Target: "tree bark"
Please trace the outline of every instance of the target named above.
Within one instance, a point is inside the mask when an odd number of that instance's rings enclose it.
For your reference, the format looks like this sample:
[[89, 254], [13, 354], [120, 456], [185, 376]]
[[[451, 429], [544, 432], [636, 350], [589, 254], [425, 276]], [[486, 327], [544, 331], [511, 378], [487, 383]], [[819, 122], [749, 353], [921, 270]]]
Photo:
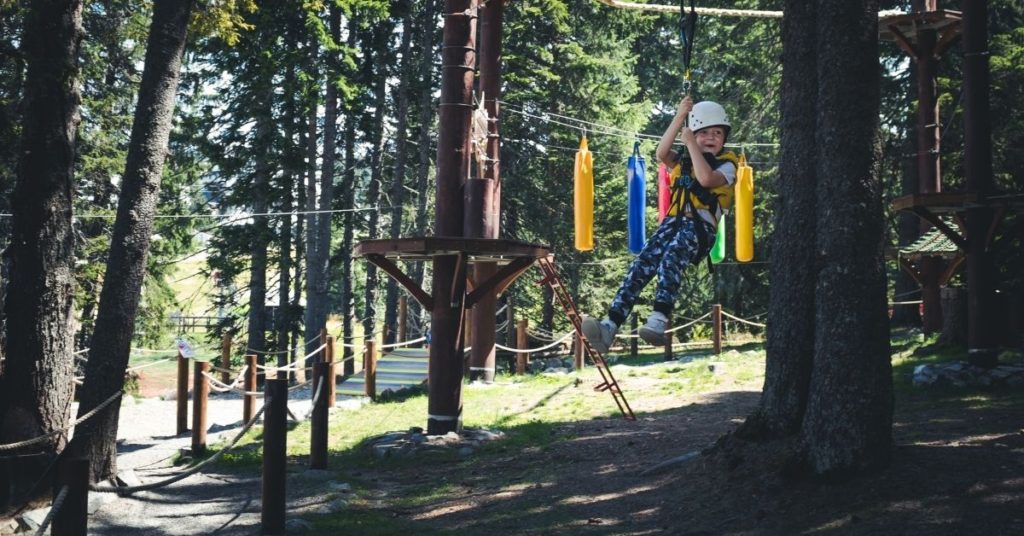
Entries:
[[[328, 71], [326, 92], [323, 166], [321, 174], [317, 235], [319, 256], [318, 277], [315, 289], [317, 297], [316, 321], [321, 329], [326, 326], [329, 309], [328, 289], [329, 285], [331, 228], [333, 199], [334, 185], [334, 171], [336, 155], [337, 123], [338, 109], [337, 104], [338, 98], [336, 86]], [[337, 5], [331, 3], [329, 24], [332, 42], [336, 43], [340, 41], [341, 12]]]
[[[387, 74], [386, 61], [381, 62], [381, 58], [372, 59], [368, 54], [367, 61], [372, 63], [367, 65], [367, 79], [373, 80], [373, 100], [375, 109], [371, 124], [371, 175], [367, 190], [367, 207], [377, 207], [380, 200], [380, 193], [383, 171], [383, 157], [384, 147], [383, 130], [385, 117], [383, 112], [386, 106]], [[366, 285], [364, 295], [364, 316], [363, 321], [364, 337], [374, 337], [376, 330], [377, 299], [379, 282], [379, 275], [375, 265], [366, 263]], [[390, 35], [390, 25], [381, 23], [370, 32], [366, 49], [384, 53], [386, 49], [388, 36]], [[379, 235], [379, 210], [371, 210], [369, 214], [367, 233], [367, 239], [376, 239]], [[377, 71], [371, 66], [376, 65]]]
[[[436, 153], [436, 149], [431, 145], [434, 114], [433, 98], [434, 80], [433, 60], [437, 43], [435, 14], [437, 0], [424, 0], [423, 15], [419, 38], [419, 70], [422, 76], [418, 107], [418, 121], [419, 125], [418, 144], [419, 158], [416, 174], [416, 186], [417, 196], [415, 222], [415, 233], [421, 236], [429, 234], [427, 209], [429, 196], [428, 181], [432, 154]], [[417, 262], [410, 274], [411, 278], [422, 287], [424, 279], [424, 262]], [[414, 300], [410, 302], [409, 318], [423, 319], [423, 310], [419, 303]]]
[[[400, 3], [403, 19], [403, 28], [400, 49], [402, 65], [401, 76], [395, 97], [397, 125], [396, 129], [394, 174], [391, 189], [392, 216], [389, 229], [391, 239], [400, 238], [402, 227], [405, 191], [405, 177], [408, 152], [407, 136], [409, 100], [408, 95], [409, 82], [414, 75], [413, 67], [414, 63], [410, 57], [412, 30], [411, 1], [405, 0]], [[384, 325], [389, 326], [385, 343], [395, 343], [397, 331], [398, 286], [394, 278], [388, 278], [386, 289]]]
[[[320, 250], [319, 229], [319, 220], [315, 212], [318, 208], [316, 167], [317, 157], [317, 120], [320, 89], [320, 80], [316, 67], [319, 47], [316, 37], [310, 38], [309, 52], [306, 58], [307, 70], [316, 82], [311, 84], [314, 89], [309, 104], [307, 130], [307, 143], [306, 214], [306, 308], [304, 312], [304, 329], [306, 342], [303, 354], [318, 346], [314, 341], [323, 326], [318, 324], [319, 311], [321, 306], [318, 300], [323, 296], [318, 291], [321, 284], [321, 266], [327, 253]], [[325, 150], [324, 158], [328, 158]]]
[[818, 86], [816, 136], [821, 157], [817, 159], [817, 228], [829, 231], [818, 233], [814, 244], [819, 270], [816, 277], [815, 359], [801, 438], [808, 468], [816, 475], [839, 478], [886, 465], [891, 457], [893, 400], [883, 251], [884, 235], [881, 182], [878, 175], [879, 152], [877, 143], [880, 69], [878, 59], [877, 0], [838, 3], [821, 0], [817, 6], [817, 76]]
[[[73, 257], [72, 202], [73, 170], [77, 127], [79, 120], [78, 58], [82, 29], [82, 2], [78, 0], [42, 0], [28, 4], [21, 41], [27, 69], [24, 91], [21, 152], [11, 206], [13, 217], [11, 242], [7, 252], [10, 274], [4, 307], [7, 324], [6, 363], [0, 382], [0, 443], [18, 442], [63, 429], [70, 418], [72, 362], [71, 310], [73, 294]], [[6, 505], [38, 478], [48, 462], [43, 456], [5, 461], [0, 466], [0, 505]], [[33, 449], [38, 452], [56, 453], [64, 446], [67, 435], [59, 434]]]
[[785, 180], [778, 181], [778, 196], [774, 208], [774, 230], [771, 240], [769, 307], [770, 326], [767, 331], [765, 382], [759, 406], [740, 429], [740, 436], [767, 439], [791, 434], [799, 430], [806, 402], [814, 352], [815, 300], [813, 282], [816, 273], [815, 258], [810, 249], [815, 239], [815, 187], [817, 180], [815, 166], [818, 154], [815, 126], [817, 85], [816, 80], [817, 56], [814, 33], [807, 30], [816, 26], [815, 5], [795, 0], [785, 3], [782, 25], [783, 42], [781, 108], [781, 175]]
[[[247, 343], [248, 351], [258, 353], [260, 364], [265, 363], [266, 337], [267, 326], [266, 315], [266, 301], [268, 250], [270, 242], [270, 228], [267, 216], [256, 216], [253, 221], [252, 242], [250, 253], [249, 311], [248, 320], [248, 336]], [[269, 205], [271, 164], [268, 160], [274, 134], [273, 115], [273, 89], [270, 85], [270, 80], [265, 80], [265, 87], [260, 108], [256, 115], [255, 153], [259, 159], [256, 163], [252, 188], [253, 211], [258, 214], [266, 214]]]
[[[353, 262], [352, 253], [354, 238], [355, 215], [351, 210], [354, 205], [354, 195], [356, 187], [355, 161], [356, 121], [357, 112], [353, 103], [346, 103], [346, 113], [344, 139], [345, 169], [341, 191], [341, 208], [346, 211], [343, 215], [343, 236], [340, 254], [341, 272], [341, 299], [340, 310], [342, 318], [343, 342], [343, 360], [342, 373], [346, 376], [354, 374], [354, 363], [355, 353], [351, 346], [354, 342], [354, 318], [355, 310], [353, 284]], [[349, 19], [347, 45], [351, 48], [355, 47], [358, 24], [355, 20]]]
[[[122, 388], [127, 365], [158, 202], [159, 191], [173, 118], [175, 99], [189, 18], [193, 5], [192, 0], [157, 0], [154, 4], [154, 12], [147, 45], [145, 62], [126, 163], [126, 167], [111, 242], [94, 334], [91, 342], [85, 382], [81, 390], [79, 417], [92, 410]], [[89, 457], [94, 481], [116, 474], [116, 438], [120, 403], [119, 399], [76, 429], [72, 452]]]

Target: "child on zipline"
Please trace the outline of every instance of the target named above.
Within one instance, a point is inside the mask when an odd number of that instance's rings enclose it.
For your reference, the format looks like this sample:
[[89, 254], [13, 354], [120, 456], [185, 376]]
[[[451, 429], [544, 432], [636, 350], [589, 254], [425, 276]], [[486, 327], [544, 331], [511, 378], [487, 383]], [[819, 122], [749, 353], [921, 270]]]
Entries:
[[[658, 278], [653, 311], [639, 331], [640, 337], [650, 344], [663, 346], [669, 316], [672, 312], [680, 285], [683, 269], [707, 256], [714, 243], [717, 227], [724, 210], [731, 207], [738, 160], [732, 152], [722, 152], [731, 128], [725, 109], [715, 102], [705, 101], [695, 104], [687, 95], [679, 104], [674, 118], [660, 140], [657, 150], [658, 159], [672, 170], [672, 198], [666, 217], [631, 265], [608, 311], [607, 317], [600, 321], [592, 317], [585, 318], [582, 325], [583, 334], [597, 352], [607, 352], [619, 327], [625, 322], [643, 288], [656, 273]], [[679, 131], [687, 153], [685, 157], [672, 150], [672, 145]], [[683, 125], [689, 115], [689, 125]]]

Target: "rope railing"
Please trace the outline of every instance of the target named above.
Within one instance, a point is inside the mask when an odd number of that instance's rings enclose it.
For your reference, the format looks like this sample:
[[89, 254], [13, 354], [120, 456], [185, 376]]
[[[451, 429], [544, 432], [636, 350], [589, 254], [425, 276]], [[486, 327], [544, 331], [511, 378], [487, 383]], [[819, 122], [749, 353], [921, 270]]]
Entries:
[[285, 372], [294, 371], [301, 367], [307, 358], [308, 359], [326, 349], [326, 343], [319, 346], [319, 347], [289, 365], [279, 367], [263, 365], [257, 365], [257, 369], [265, 371], [272, 371]]
[[168, 358], [148, 363], [127, 368], [125, 372], [132, 372], [143, 369], [163, 363], [167, 362], [172, 360], [172, 358]]
[[[214, 377], [214, 375], [209, 372], [203, 371], [203, 375], [209, 380], [211, 389], [217, 392], [226, 392], [236, 390], [240, 382], [244, 382], [245, 373], [248, 371], [248, 366], [243, 366], [237, 377], [229, 384], [222, 382]], [[245, 394], [244, 389], [241, 393]]]
[[724, 316], [736, 321], [746, 324], [762, 328], [766, 327], [766, 324], [762, 323], [753, 322], [739, 317], [731, 314], [723, 310], [721, 313]]
[[559, 339], [547, 345], [538, 348], [528, 349], [524, 349], [512, 348], [496, 343], [493, 345], [497, 348], [506, 351], [529, 354], [546, 350], [559, 345], [567, 339], [575, 334], [575, 330], [571, 330]]
[[685, 328], [695, 324], [711, 316], [710, 312], [704, 315], [684, 324], [672, 328], [665, 331], [667, 333], [673, 333], [677, 331]]
[[133, 493], [152, 490], [169, 485], [189, 477], [197, 473], [206, 466], [216, 461], [226, 453], [234, 448], [241, 439], [262, 415], [267, 407], [268, 401], [264, 404], [233, 439], [228, 445], [210, 457], [189, 469], [171, 477], [151, 483], [135, 486], [118, 487], [114, 486], [103, 486], [96, 484], [90, 486], [90, 490], [102, 493], [116, 493], [123, 496]]
[[60, 490], [53, 502], [51, 508], [35, 533], [35, 536], [41, 536], [45, 535], [48, 528], [53, 519], [60, 510], [64, 503], [69, 491], [69, 485], [64, 485]]
[[383, 344], [379, 346], [382, 350], [386, 349], [402, 347], [427, 341], [425, 336], [417, 339], [389, 344]]
[[[253, 349], [254, 348], [244, 347], [243, 351], [250, 354], [263, 355], [282, 355], [291, 354], [302, 350], [297, 346], [285, 350], [273, 351]], [[314, 343], [320, 339], [320, 335], [318, 334], [307, 340], [302, 344], [303, 348], [307, 347], [312, 343]]]
[[58, 430], [53, 430], [35, 438], [18, 442], [0, 445], [0, 452], [14, 450], [28, 446], [44, 442], [53, 436], [64, 433], [79, 425], [95, 415], [112, 403], [119, 397], [123, 395], [123, 390], [115, 393], [95, 408], [63, 428]]

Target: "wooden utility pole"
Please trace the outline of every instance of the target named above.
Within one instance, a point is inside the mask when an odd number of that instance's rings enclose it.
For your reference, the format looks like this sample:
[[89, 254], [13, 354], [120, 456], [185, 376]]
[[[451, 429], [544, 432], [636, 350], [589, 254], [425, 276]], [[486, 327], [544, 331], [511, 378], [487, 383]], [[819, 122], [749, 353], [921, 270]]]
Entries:
[[[469, 179], [466, 186], [466, 218], [464, 224], [464, 234], [468, 237], [497, 239], [500, 232], [500, 142], [498, 121], [501, 80], [501, 45], [504, 1], [486, 2], [480, 13], [480, 88], [488, 118], [485, 157], [482, 168], [478, 166], [478, 178]], [[495, 338], [497, 294], [491, 291], [474, 305], [471, 314], [475, 328], [471, 333], [470, 379], [490, 383], [494, 381], [496, 360], [495, 347]], [[474, 281], [484, 281], [493, 276], [498, 269], [495, 262], [478, 262], [473, 267]]]
[[[473, 85], [476, 62], [476, 30], [477, 0], [445, 0], [444, 17], [436, 188], [435, 234], [441, 237], [457, 237], [463, 234], [463, 189], [469, 170], [469, 130], [473, 101]], [[438, 255], [433, 262], [431, 320], [432, 338], [429, 357], [428, 434], [442, 434], [461, 431], [462, 402], [461, 395], [463, 345], [458, 335], [465, 303], [466, 259], [464, 255]]]

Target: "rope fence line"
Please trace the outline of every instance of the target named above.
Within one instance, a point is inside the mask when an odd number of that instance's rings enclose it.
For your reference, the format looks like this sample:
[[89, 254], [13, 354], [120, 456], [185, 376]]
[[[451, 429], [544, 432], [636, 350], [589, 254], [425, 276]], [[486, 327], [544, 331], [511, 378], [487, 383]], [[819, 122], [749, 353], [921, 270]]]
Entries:
[[132, 372], [167, 362], [172, 361], [173, 358], [167, 358], [152, 362], [127, 368], [125, 373]]
[[257, 365], [257, 369], [264, 371], [289, 372], [296, 371], [306, 360], [322, 351], [327, 347], [326, 342], [311, 352], [289, 365], [279, 367], [263, 365]]
[[[511, 348], [497, 343], [494, 344], [495, 348], [507, 351], [519, 353], [524, 353], [528, 354], [538, 352], [552, 348], [559, 345], [567, 339], [575, 334], [575, 330], [571, 330], [559, 339], [547, 345], [538, 348], [528, 349]], [[467, 352], [470, 348], [466, 348]]]
[[745, 324], [763, 328], [767, 325], [763, 323], [758, 323], [747, 320], [731, 314], [723, 310], [721, 313], [722, 315], [731, 319]]
[[152, 490], [169, 485], [189, 477], [197, 473], [203, 468], [217, 460], [226, 453], [235, 447], [240, 440], [263, 414], [267, 406], [267, 401], [264, 404], [232, 440], [227, 446], [205, 460], [183, 472], [165, 479], [147, 484], [123, 487], [111, 486], [102, 486], [96, 483], [90, 486], [91, 491], [103, 493], [116, 493], [123, 496], [128, 494]]
[[101, 411], [112, 403], [118, 398], [124, 394], [123, 390], [115, 393], [95, 408], [62, 429], [49, 432], [35, 438], [18, 442], [0, 445], [0, 452], [14, 450], [24, 447], [44, 442], [51, 437], [68, 431], [86, 421]]
[[244, 382], [244, 378], [245, 374], [248, 370], [248, 366], [244, 366], [237, 376], [229, 385], [216, 379], [214, 375], [208, 372], [203, 372], [204, 376], [210, 381], [210, 387], [215, 391], [221, 393], [236, 390], [240, 382]]
[[704, 315], [684, 324], [672, 328], [665, 331], [665, 333], [673, 333], [677, 331], [685, 328], [695, 324], [711, 316], [710, 312]]
[[426, 336], [417, 339], [389, 344], [383, 344], [378, 347], [383, 350], [386, 349], [402, 347], [426, 341]]
[[41, 536], [45, 535], [48, 528], [53, 519], [62, 507], [70, 489], [68, 485], [64, 485], [60, 490], [56, 498], [55, 498], [49, 511], [35, 533], [35, 536]]

